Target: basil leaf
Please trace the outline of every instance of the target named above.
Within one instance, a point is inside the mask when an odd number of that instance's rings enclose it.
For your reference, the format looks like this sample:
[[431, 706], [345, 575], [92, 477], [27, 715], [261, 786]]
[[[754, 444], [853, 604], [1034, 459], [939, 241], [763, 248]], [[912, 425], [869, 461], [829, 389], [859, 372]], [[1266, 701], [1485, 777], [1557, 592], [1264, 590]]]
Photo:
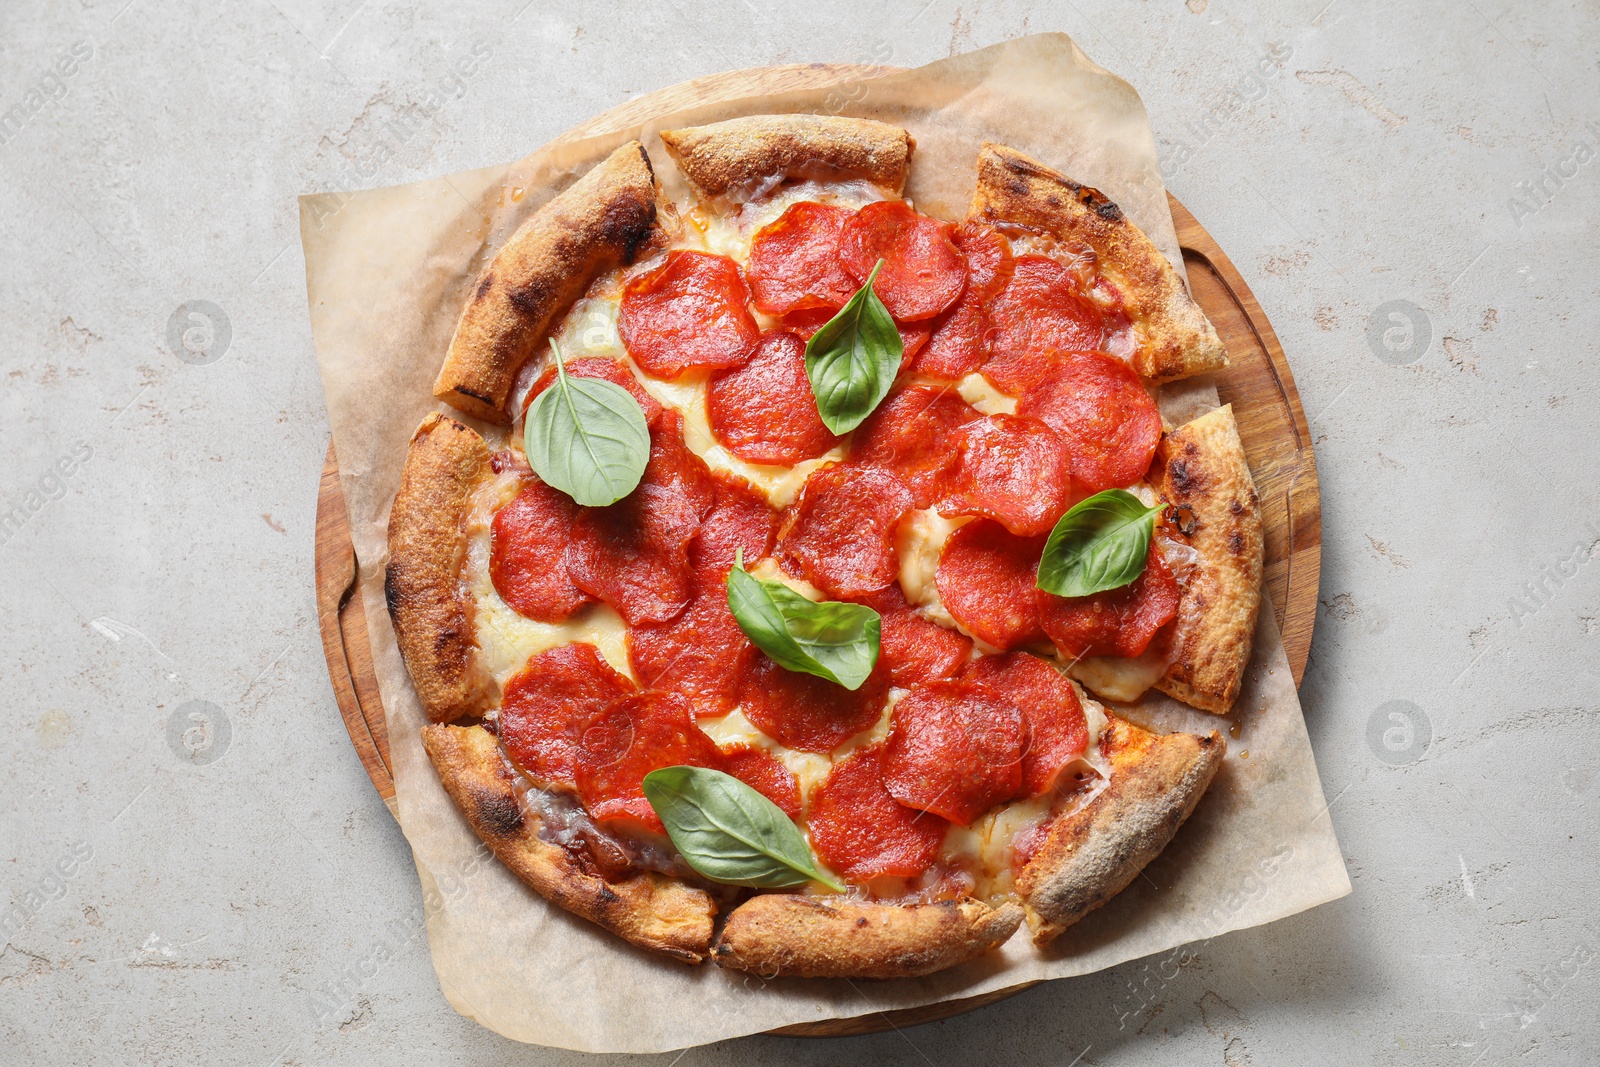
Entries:
[[870, 607], [840, 602], [813, 602], [779, 581], [757, 579], [744, 570], [741, 549], [736, 551], [736, 561], [726, 580], [729, 608], [744, 634], [778, 664], [788, 670], [813, 674], [855, 691], [871, 673], [879, 655], [881, 635], [881, 615]]
[[643, 792], [665, 826], [671, 841], [692, 869], [719, 883], [760, 888], [788, 888], [814, 880], [840, 893], [845, 887], [818, 872], [806, 840], [793, 822], [773, 802], [743, 782], [720, 771], [690, 766], [674, 766], [649, 772], [643, 780]]
[[903, 353], [903, 343], [891, 315], [871, 287], [885, 261], [879, 259], [866, 282], [827, 324], [815, 333], [806, 344], [806, 368], [821, 420], [833, 434], [844, 434], [859, 425], [886, 396], [898, 373]]
[[525, 417], [524, 448], [533, 470], [547, 483], [567, 494], [581, 506], [605, 506], [627, 496], [639, 483], [649, 457], [650, 437], [644, 413], [636, 399], [623, 387], [602, 379], [569, 377], [558, 346], [551, 340], [559, 377], [533, 401]]
[[1036, 587], [1063, 597], [1084, 596], [1129, 585], [1143, 573], [1156, 517], [1162, 506], [1147, 508], [1134, 494], [1118, 488], [1097, 493], [1072, 508], [1058, 522], [1047, 539], [1037, 571]]

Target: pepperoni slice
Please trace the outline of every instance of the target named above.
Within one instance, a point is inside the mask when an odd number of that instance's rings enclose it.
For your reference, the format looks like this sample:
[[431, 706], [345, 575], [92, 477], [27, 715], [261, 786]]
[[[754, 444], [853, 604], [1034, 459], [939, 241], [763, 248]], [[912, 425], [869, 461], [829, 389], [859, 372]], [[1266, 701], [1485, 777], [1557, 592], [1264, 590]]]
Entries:
[[1130, 486], [1146, 474], [1162, 433], [1160, 412], [1135, 371], [1121, 361], [1098, 353], [1082, 353], [1063, 358], [1049, 374], [1022, 394], [1016, 413], [1042, 419], [1064, 437], [1071, 455], [1073, 480], [1080, 495], [1091, 495], [1106, 489]]
[[883, 745], [865, 747], [835, 765], [812, 795], [807, 823], [813, 845], [821, 859], [831, 868], [847, 878], [862, 880], [883, 876], [914, 878], [926, 872], [936, 861], [949, 824], [943, 818], [901, 806], [886, 789], [882, 765]]
[[957, 529], [943, 547], [935, 581], [943, 605], [963, 628], [984, 642], [1002, 650], [1044, 640], [1035, 595], [1035, 576], [1045, 537], [1018, 537], [993, 520], [976, 520]]
[[895, 320], [911, 321], [930, 318], [957, 302], [966, 283], [967, 267], [965, 257], [952, 239], [954, 226], [915, 211], [903, 201], [881, 201], [866, 205], [844, 224], [839, 237], [839, 258], [858, 284], [865, 281], [880, 258], [884, 263], [873, 288]]
[[999, 388], [1016, 396], [1045, 376], [1059, 352], [1094, 351], [1101, 347], [1105, 330], [1099, 312], [1084, 296], [1068, 271], [1051, 259], [1033, 254], [1016, 258], [1012, 278], [987, 307], [991, 328], [992, 354], [981, 372]]
[[840, 230], [853, 213], [849, 209], [802, 200], [788, 207], [779, 218], [759, 231], [753, 239], [746, 267], [757, 309], [777, 316], [809, 308], [828, 308], [828, 317], [851, 297], [860, 286], [841, 265], [838, 254]]
[[[641, 406], [648, 424], [653, 426], [663, 410], [662, 404], [645, 391], [637, 378], [622, 361], [603, 357], [585, 357], [565, 362], [565, 369], [570, 377], [601, 379], [610, 381], [621, 386], [629, 392]], [[545, 371], [533, 385], [524, 400], [522, 410], [526, 411], [533, 401], [555, 381], [558, 373], [554, 366]]]
[[771, 554], [777, 516], [765, 498], [740, 478], [720, 472], [713, 474], [715, 485], [714, 505], [702, 524], [699, 535], [690, 549], [690, 562], [695, 573], [699, 591], [721, 595], [725, 592], [724, 581], [741, 547], [747, 566]]
[[727, 257], [692, 251], [672, 251], [661, 265], [628, 281], [620, 304], [619, 327], [621, 338], [635, 361], [648, 373], [659, 378], [676, 378], [692, 367], [717, 369], [740, 366], [748, 359], [759, 338], [759, 329], [749, 310], [750, 291], [736, 263]]
[[722, 770], [753, 788], [775, 804], [794, 820], [798, 820], [801, 814], [800, 793], [797, 779], [787, 767], [764, 749], [740, 743], [735, 743], [722, 747]]
[[694, 591], [688, 551], [702, 519], [714, 501], [715, 485], [703, 463], [684, 446], [676, 411], [662, 418], [652, 433], [651, 455], [639, 486], [629, 496], [604, 508], [583, 508], [574, 528], [566, 559], [568, 573], [574, 585], [615, 608], [629, 625], [664, 622], [676, 617], [687, 607]]
[[1084, 755], [1089, 737], [1084, 710], [1069, 679], [1043, 659], [1025, 652], [1015, 652], [981, 657], [967, 665], [960, 678], [986, 686], [1020, 709], [1027, 743], [1022, 758], [1022, 794], [1035, 797], [1052, 789], [1061, 771]]
[[1159, 629], [1176, 617], [1181, 592], [1156, 542], [1153, 538], [1142, 575], [1128, 586], [1084, 597], [1064, 598], [1036, 589], [1039, 616], [1044, 631], [1062, 655], [1071, 658], [1106, 655], [1132, 657], [1142, 655]]
[[514, 763], [533, 777], [547, 783], [572, 787], [575, 783], [577, 741], [585, 725], [614, 701], [635, 692], [633, 684], [610, 667], [593, 644], [574, 643], [537, 654], [505, 685], [498, 723], [499, 740]]
[[724, 580], [740, 547], [749, 563], [770, 553], [775, 515], [765, 500], [739, 482], [718, 477], [717, 502], [700, 529], [688, 556], [696, 591], [687, 609], [671, 621], [630, 625], [627, 636], [630, 662], [641, 684], [678, 693], [688, 698], [698, 718], [727, 714], [736, 705], [742, 672], [756, 652], [728, 608]]
[[985, 304], [1006, 285], [1013, 273], [1013, 260], [1009, 241], [995, 229], [980, 222], [969, 221], [957, 226], [954, 235], [954, 242], [967, 258], [968, 270], [966, 287], [957, 303], [935, 320], [931, 338], [913, 366], [916, 371], [936, 378], [956, 380], [979, 369], [989, 355], [988, 326]]
[[792, 332], [782, 330], [765, 333], [749, 362], [742, 367], [717, 374], [711, 379], [707, 399], [709, 422], [718, 440], [738, 457], [752, 463], [790, 466], [828, 451], [838, 440], [821, 421], [805, 365], [805, 342]]
[[1015, 415], [994, 414], [961, 427], [953, 436], [951, 445], [960, 459], [948, 481], [950, 493], [935, 506], [945, 515], [974, 515], [996, 519], [1012, 533], [1024, 536], [1048, 532], [1069, 506], [1072, 491], [1071, 460], [1067, 446], [1058, 433], [1039, 419]]
[[855, 691], [816, 676], [787, 670], [763, 654], [753, 655], [741, 678], [740, 702], [747, 719], [764, 733], [787, 747], [826, 754], [848, 739], [878, 722], [887, 697], [888, 683], [886, 671], [877, 670]]
[[572, 583], [565, 565], [565, 556], [580, 509], [567, 495], [530, 476], [512, 501], [495, 513], [491, 526], [490, 577], [499, 595], [513, 610], [530, 619], [550, 623], [561, 622], [593, 598]]
[[968, 662], [973, 646], [972, 640], [959, 632], [937, 624], [920, 615], [906, 600], [898, 585], [892, 585], [884, 590], [863, 599], [864, 603], [878, 611], [881, 618], [881, 632], [879, 662], [887, 672], [890, 685], [903, 688], [953, 676]]
[[895, 476], [878, 469], [835, 464], [818, 470], [809, 475], [778, 545], [779, 559], [821, 590], [834, 597], [862, 596], [883, 589], [896, 579], [899, 567], [894, 542], [895, 530], [902, 516], [914, 506], [911, 493]]
[[903, 805], [933, 813], [964, 827], [992, 807], [1016, 796], [1022, 787], [1023, 715], [1015, 704], [987, 686], [961, 681], [936, 681], [915, 688], [895, 705], [883, 759], [884, 782], [889, 793]]
[[585, 726], [575, 750], [577, 792], [591, 816], [597, 820], [616, 819], [634, 821], [660, 833], [665, 829], [642, 791], [642, 781], [649, 772], [666, 767], [682, 765], [716, 768], [722, 757], [714, 742], [696, 726], [687, 701], [677, 694], [647, 690], [615, 701]]
[[852, 465], [883, 468], [893, 472], [911, 491], [915, 508], [926, 508], [953, 488], [951, 477], [959, 458], [950, 441], [960, 428], [982, 417], [952, 389], [929, 386], [912, 386], [892, 393], [855, 432], [849, 459]]
[[[918, 353], [930, 339], [931, 327], [928, 322], [896, 322], [896, 327], [901, 339], [903, 350], [900, 370], [904, 371], [912, 365]], [[834, 309], [800, 311], [784, 316], [782, 323], [784, 328], [794, 333], [804, 341], [808, 341], [838, 312]]]

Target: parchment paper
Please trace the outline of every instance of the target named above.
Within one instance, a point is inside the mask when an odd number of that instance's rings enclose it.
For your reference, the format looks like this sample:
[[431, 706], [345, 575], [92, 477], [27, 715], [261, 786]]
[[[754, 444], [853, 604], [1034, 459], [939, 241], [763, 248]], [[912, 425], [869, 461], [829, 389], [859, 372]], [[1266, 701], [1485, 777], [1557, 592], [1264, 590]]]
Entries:
[[[595, 1052], [650, 1052], [681, 1048], [785, 1025], [911, 1006], [1088, 972], [1292, 914], [1350, 892], [1272, 611], [1263, 610], [1252, 667], [1236, 709], [1228, 759], [1207, 796], [1167, 850], [1130, 887], [1040, 955], [1022, 931], [1001, 952], [930, 978], [883, 983], [762, 978], [657, 959], [546, 903], [489, 856], [445, 794], [419, 743], [423, 717], [396, 646], [382, 592], [387, 516], [411, 433], [433, 404], [430, 389], [468, 289], [484, 262], [527, 215], [624, 140], [641, 137], [670, 190], [678, 180], [655, 130], [754, 113], [819, 112], [878, 118], [905, 126], [918, 141], [907, 193], [922, 210], [958, 219], [971, 193], [977, 148], [986, 139], [1008, 144], [1110, 195], [1182, 270], [1146, 113], [1134, 89], [1091, 62], [1064, 34], [1024, 38], [899, 74], [822, 89], [748, 98], [656, 117], [647, 125], [536, 152], [520, 162], [392, 188], [300, 198], [311, 320], [348, 507], [378, 680], [386, 706], [400, 821], [413, 850], [427, 905], [429, 945], [443, 991], [457, 1010], [514, 1040]], [[1154, 696], [1123, 713], [1156, 729], [1225, 730], [1229, 723]], [[1185, 389], [1185, 408], [1214, 406], [1215, 391]], [[504, 432], [479, 424], [492, 442]]]

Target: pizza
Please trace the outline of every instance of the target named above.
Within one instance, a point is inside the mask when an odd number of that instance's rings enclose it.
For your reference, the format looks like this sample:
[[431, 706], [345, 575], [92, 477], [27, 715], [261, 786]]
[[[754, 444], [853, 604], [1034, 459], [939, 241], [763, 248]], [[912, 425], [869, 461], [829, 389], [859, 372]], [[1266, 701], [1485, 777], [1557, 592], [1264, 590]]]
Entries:
[[[1151, 733], [1121, 711], [1155, 689], [1208, 713], [1229, 713], [1248, 662], [1261, 592], [1263, 540], [1259, 503], [1229, 406], [1172, 427], [1155, 406], [1156, 386], [1227, 365], [1220, 338], [1155, 245], [1104, 195], [1002, 145], [984, 144], [966, 217], [935, 219], [901, 196], [916, 146], [904, 129], [867, 119], [774, 114], [661, 133], [666, 159], [628, 142], [536, 211], [497, 251], [469, 292], [434, 391], [456, 414], [430, 413], [413, 435], [390, 517], [385, 593], [398, 642], [428, 721], [422, 740], [449, 796], [502, 863], [547, 900], [647, 950], [766, 975], [888, 978], [929, 974], [990, 952], [1025, 925], [1041, 947], [1123, 889], [1172, 838], [1212, 782], [1227, 748], [1220, 733]], [[657, 166], [676, 166], [686, 192], [674, 200], [657, 178]]]

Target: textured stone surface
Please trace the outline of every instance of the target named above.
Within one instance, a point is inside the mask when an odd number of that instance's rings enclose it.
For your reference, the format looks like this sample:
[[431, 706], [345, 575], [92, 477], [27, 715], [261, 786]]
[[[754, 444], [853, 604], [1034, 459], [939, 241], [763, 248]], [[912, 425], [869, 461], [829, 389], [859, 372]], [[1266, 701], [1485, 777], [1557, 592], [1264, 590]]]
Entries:
[[[574, 1063], [588, 1058], [513, 1045], [455, 1015], [439, 994], [420, 932], [420, 895], [404, 841], [362, 773], [335, 711], [318, 641], [311, 584], [314, 501], [327, 435], [306, 315], [295, 194], [405, 181], [515, 158], [586, 116], [652, 88], [726, 68], [812, 60], [918, 63], [1027, 32], [1062, 29], [1144, 94], [1174, 190], [1230, 252], [1278, 328], [1313, 423], [1325, 501], [1322, 607], [1303, 699], [1355, 894], [1294, 919], [1027, 993], [983, 1014], [845, 1043], [753, 1038], [686, 1053], [682, 1064], [883, 1062], [893, 1064], [1581, 1063], [1600, 1041], [1600, 936], [1592, 890], [1600, 779], [1600, 530], [1595, 229], [1600, 203], [1600, 27], [1588, 5], [1175, 2], [953, 3], [758, 5], [677, 0], [607, 12], [576, 3], [417, 4], [376, 0], [6, 2], [0, 21], [0, 416], [5, 524], [0, 569], [7, 590], [0, 821], [0, 1062]], [[227, 318], [228, 346], [197, 317], [168, 332], [176, 309], [208, 300]], [[77, 42], [88, 57], [52, 75]]]

